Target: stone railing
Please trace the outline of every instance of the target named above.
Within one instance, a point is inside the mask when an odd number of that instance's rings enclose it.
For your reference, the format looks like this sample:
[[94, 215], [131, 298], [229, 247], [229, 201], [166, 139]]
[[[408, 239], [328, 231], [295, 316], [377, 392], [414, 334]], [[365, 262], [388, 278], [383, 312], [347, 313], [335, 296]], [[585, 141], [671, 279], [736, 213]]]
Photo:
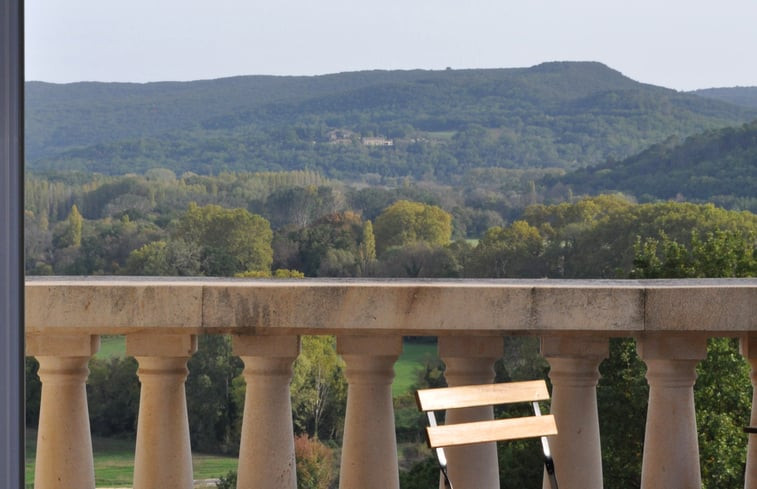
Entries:
[[[440, 356], [446, 365], [446, 378], [451, 385], [492, 382], [494, 362], [503, 355], [501, 336], [514, 334], [540, 336], [542, 354], [551, 365], [552, 407], [560, 432], [551, 442], [561, 489], [598, 489], [603, 487], [596, 396], [599, 363], [608, 355], [609, 336], [634, 336], [647, 367], [650, 389], [642, 473], [643, 489], [695, 489], [701, 487], [693, 394], [696, 365], [705, 355], [707, 337], [738, 336], [757, 380], [757, 280], [645, 281], [497, 281], [256, 280], [109, 278], [29, 278], [26, 287], [27, 354], [39, 359], [42, 394], [37, 448], [35, 488], [94, 488], [94, 475], [85, 386], [88, 359], [97, 351], [100, 335], [126, 335], [127, 354], [137, 357], [141, 387], [134, 474], [135, 489], [192, 488], [192, 468], [184, 386], [187, 360], [196, 349], [198, 334], [232, 334], [234, 353], [244, 360], [247, 387], [239, 462], [238, 488], [296, 488], [289, 385], [301, 335], [336, 334], [338, 352], [345, 360], [348, 392], [340, 475], [340, 489], [397, 489], [398, 475], [391, 392], [394, 363], [402, 349], [402, 335], [437, 335]], [[496, 454], [489, 445], [450, 451], [450, 472], [461, 488], [497, 488]], [[745, 487], [757, 489], [757, 445], [750, 440]], [[462, 417], [490, 417], [490, 411], [457, 414]], [[752, 423], [757, 425], [757, 410], [752, 410]]]

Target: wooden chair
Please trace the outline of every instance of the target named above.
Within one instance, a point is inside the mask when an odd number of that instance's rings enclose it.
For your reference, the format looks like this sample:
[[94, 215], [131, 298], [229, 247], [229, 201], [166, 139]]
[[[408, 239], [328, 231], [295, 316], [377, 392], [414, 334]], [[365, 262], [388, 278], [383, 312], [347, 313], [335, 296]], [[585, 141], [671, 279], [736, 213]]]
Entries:
[[[541, 437], [545, 466], [552, 489], [558, 489], [554, 468], [547, 437], [558, 433], [554, 415], [541, 415], [539, 401], [550, 400], [546, 384], [543, 380], [536, 381], [516, 382], [418, 390], [415, 394], [419, 409], [427, 414], [429, 425], [426, 429], [429, 447], [434, 450], [447, 488], [453, 489], [447, 471], [447, 463], [443, 447]], [[434, 412], [441, 410], [527, 402], [532, 402], [534, 416], [453, 424], [438, 425]]]

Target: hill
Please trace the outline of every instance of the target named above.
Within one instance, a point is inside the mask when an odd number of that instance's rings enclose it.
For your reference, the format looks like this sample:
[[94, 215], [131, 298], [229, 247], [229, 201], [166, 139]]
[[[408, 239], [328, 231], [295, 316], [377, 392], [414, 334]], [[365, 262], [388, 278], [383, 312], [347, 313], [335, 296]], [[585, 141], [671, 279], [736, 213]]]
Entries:
[[751, 108], [757, 108], [757, 87], [732, 87], [728, 88], [714, 88], [697, 90], [691, 93], [704, 97], [717, 100], [744, 107]]
[[593, 194], [616, 191], [628, 193], [645, 200], [654, 199], [684, 199], [692, 201], [712, 201], [729, 206], [757, 210], [757, 121], [740, 126], [708, 131], [685, 139], [671, 138], [622, 161], [614, 161], [570, 173], [562, 177], [549, 177], [544, 182], [548, 184], [561, 183], [572, 187], [575, 192]]
[[610, 156], [623, 158], [671, 136], [680, 137], [757, 118], [757, 111], [694, 95], [639, 83], [601, 64], [560, 62], [514, 69], [422, 71], [372, 71], [309, 77], [254, 76], [179, 83], [122, 84], [118, 83], [80, 83], [63, 85], [29, 82], [27, 86], [27, 167], [33, 170], [74, 169], [116, 174], [162, 167], [181, 172], [215, 173], [226, 170], [316, 170], [333, 177], [357, 177], [367, 174], [452, 179], [472, 168], [491, 167], [511, 168], [550, 167], [573, 169], [603, 162]]

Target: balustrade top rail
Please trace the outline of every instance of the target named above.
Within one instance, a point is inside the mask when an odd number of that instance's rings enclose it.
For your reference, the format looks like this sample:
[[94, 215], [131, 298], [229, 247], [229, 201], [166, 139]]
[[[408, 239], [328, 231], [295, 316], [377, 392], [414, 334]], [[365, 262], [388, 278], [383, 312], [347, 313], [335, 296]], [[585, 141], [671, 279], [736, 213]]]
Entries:
[[651, 280], [438, 280], [314, 279], [294, 280], [116, 277], [28, 277], [26, 284], [26, 334], [60, 333], [119, 334], [159, 330], [163, 333], [337, 334], [392, 334], [413, 335], [578, 333], [583, 332], [625, 336], [648, 331], [717, 332], [725, 335], [757, 330], [757, 279]]

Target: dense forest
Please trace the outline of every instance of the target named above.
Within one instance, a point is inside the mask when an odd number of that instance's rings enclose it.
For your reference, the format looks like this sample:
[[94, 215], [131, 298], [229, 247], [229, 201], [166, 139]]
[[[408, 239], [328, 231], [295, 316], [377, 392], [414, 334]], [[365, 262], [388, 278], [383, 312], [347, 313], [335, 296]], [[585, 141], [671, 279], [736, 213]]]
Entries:
[[547, 63], [523, 69], [361, 72], [312, 77], [240, 77], [199, 82], [134, 84], [79, 83], [63, 85], [29, 82], [27, 86], [27, 167], [33, 171], [71, 169], [112, 174], [143, 172], [158, 165], [180, 173], [186, 172], [313, 170], [333, 178], [360, 180], [370, 178], [409, 176], [451, 183], [461, 174], [477, 168], [555, 168], [574, 169], [626, 157], [672, 136], [685, 137], [701, 131], [742, 123], [757, 118], [757, 110], [712, 99], [639, 83], [599, 63]]
[[738, 127], [731, 127], [709, 131], [682, 139], [672, 137], [622, 161], [612, 161], [575, 171], [563, 176], [547, 176], [542, 183], [549, 185], [559, 182], [568, 186], [577, 194], [596, 194], [605, 192], [623, 192], [645, 201], [674, 199], [716, 203], [720, 205], [757, 211], [757, 121]]

